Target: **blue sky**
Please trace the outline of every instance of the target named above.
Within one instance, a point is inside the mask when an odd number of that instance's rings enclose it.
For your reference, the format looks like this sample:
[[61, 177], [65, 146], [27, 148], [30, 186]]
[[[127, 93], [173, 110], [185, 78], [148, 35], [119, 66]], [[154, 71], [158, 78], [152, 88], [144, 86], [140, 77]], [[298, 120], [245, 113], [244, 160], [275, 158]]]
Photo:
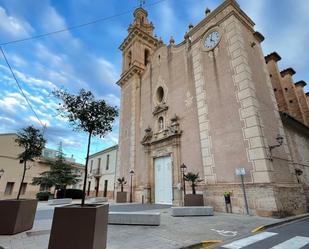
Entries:
[[[86, 134], [73, 132], [65, 120], [56, 115], [57, 100], [51, 95], [51, 91], [57, 87], [64, 88], [75, 94], [81, 87], [90, 90], [99, 98], [103, 98], [113, 105], [119, 106], [120, 88], [114, 83], [118, 80], [121, 70], [121, 53], [118, 48], [127, 34], [127, 28], [133, 17], [131, 13], [103, 22], [51, 36], [39, 39], [6, 45], [4, 49], [17, 77], [40, 118], [47, 125], [46, 134], [49, 148], [57, 148], [60, 141], [63, 142], [64, 151], [69, 157], [72, 153], [80, 163], [84, 160], [86, 148]], [[115, 0], [111, 1], [103, 0], [63, 0], [0, 0], [0, 43], [23, 38], [61, 29], [100, 18], [110, 16], [134, 9], [138, 4], [138, 0]], [[240, 5], [256, 24], [256, 30], [260, 31], [266, 38], [263, 45], [265, 55], [276, 50], [282, 57], [280, 64], [281, 69], [292, 66], [298, 73], [294, 76], [294, 81], [303, 80], [309, 82], [308, 68], [309, 60], [309, 4], [308, 0], [238, 0]], [[150, 20], [155, 24], [155, 32], [167, 44], [172, 34], [177, 42], [181, 42], [189, 23], [196, 24], [203, 18], [206, 7], [213, 9], [220, 4], [223, 0], [166, 0], [158, 4], [147, 8]], [[25, 103], [1, 56], [0, 61], [0, 133], [13, 132], [26, 125], [33, 124], [39, 127], [38, 121]], [[95, 138], [92, 144], [92, 152], [114, 145], [118, 139], [118, 120], [112, 132], [103, 139]], [[147, 4], [153, 4], [156, 0], [148, 0]]]

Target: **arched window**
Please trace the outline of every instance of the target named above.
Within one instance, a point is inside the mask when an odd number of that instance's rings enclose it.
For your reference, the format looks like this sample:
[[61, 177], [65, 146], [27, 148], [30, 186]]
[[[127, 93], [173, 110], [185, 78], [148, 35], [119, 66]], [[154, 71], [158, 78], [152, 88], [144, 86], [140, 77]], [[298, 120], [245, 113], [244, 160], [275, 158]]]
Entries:
[[133, 52], [129, 51], [127, 57], [127, 63], [128, 67], [130, 67], [132, 63], [132, 53]]
[[147, 66], [150, 61], [150, 53], [148, 49], [145, 49], [144, 52], [144, 65]]
[[158, 129], [159, 131], [163, 131], [164, 129], [164, 118], [162, 117], [161, 116], [158, 120]]

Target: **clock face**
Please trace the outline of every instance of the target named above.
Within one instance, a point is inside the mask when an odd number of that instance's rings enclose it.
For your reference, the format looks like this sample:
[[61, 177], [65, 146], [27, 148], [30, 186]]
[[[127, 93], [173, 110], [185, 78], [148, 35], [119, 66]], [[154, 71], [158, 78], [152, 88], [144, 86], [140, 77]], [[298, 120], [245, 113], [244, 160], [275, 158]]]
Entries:
[[218, 31], [214, 31], [210, 33], [209, 33], [206, 38], [204, 44], [205, 48], [208, 49], [213, 49], [218, 43], [220, 39], [220, 33]]

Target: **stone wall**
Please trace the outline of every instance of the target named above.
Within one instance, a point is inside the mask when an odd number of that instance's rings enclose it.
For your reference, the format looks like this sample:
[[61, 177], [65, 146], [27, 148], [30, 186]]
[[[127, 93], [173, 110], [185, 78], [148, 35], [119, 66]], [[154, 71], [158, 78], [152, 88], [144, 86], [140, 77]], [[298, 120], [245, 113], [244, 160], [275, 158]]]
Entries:
[[[277, 216], [283, 213], [291, 215], [292, 214], [298, 214], [306, 212], [306, 200], [302, 186], [297, 184], [289, 186], [285, 185], [253, 184], [250, 183], [245, 185], [250, 215], [271, 216]], [[243, 191], [241, 185], [242, 184], [222, 184], [218, 185], [207, 185], [204, 194], [206, 203], [204, 204], [213, 206], [215, 211], [225, 212], [226, 210], [223, 193], [226, 192], [231, 192], [231, 201], [233, 214], [234, 213], [246, 214]]]

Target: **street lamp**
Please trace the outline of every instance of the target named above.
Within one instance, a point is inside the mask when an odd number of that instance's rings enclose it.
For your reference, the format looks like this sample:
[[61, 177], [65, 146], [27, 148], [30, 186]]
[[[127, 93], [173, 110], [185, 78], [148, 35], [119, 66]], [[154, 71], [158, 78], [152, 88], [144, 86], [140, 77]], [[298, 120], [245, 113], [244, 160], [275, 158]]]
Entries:
[[0, 172], [0, 180], [1, 178], [2, 177], [4, 173], [4, 169], [1, 169]]
[[277, 144], [275, 145], [271, 145], [267, 146], [269, 147], [269, 154], [270, 152], [269, 160], [272, 161], [273, 161], [272, 154], [272, 150], [278, 147], [282, 146], [284, 138], [279, 134], [278, 134], [276, 138]]
[[129, 172], [130, 176], [130, 203], [132, 203], [133, 197], [133, 177], [134, 173], [135, 173], [133, 169], [132, 168]]
[[185, 172], [187, 168], [187, 166], [183, 163], [182, 165], [181, 163], [180, 170], [182, 174], [183, 187], [184, 195], [186, 194], [185, 183]]

